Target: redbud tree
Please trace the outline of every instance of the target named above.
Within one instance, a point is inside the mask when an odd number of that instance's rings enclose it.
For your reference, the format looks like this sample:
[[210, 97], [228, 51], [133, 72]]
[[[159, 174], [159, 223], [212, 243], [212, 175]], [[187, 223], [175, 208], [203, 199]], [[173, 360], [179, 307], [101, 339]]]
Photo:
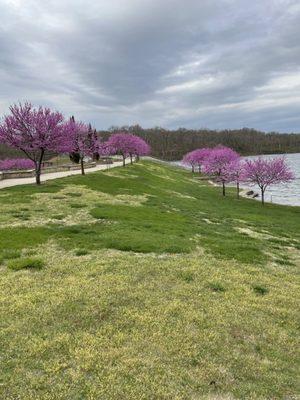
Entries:
[[82, 175], [85, 175], [84, 165], [84, 161], [85, 157], [92, 157], [100, 152], [100, 143], [97, 136], [91, 128], [91, 127], [87, 125], [82, 122], [75, 121], [74, 117], [71, 117], [70, 121], [67, 123], [65, 128], [68, 139], [68, 143], [67, 148], [71, 154], [71, 157], [76, 163], [77, 159], [81, 166], [81, 171]]
[[249, 183], [258, 185], [261, 191], [261, 201], [264, 206], [264, 197], [266, 189], [271, 185], [290, 182], [294, 177], [293, 172], [291, 171], [283, 158], [265, 159], [261, 157], [253, 160], [246, 160], [244, 166], [245, 176], [245, 180]]
[[107, 148], [109, 149], [111, 154], [117, 154], [122, 156], [123, 160], [123, 166], [125, 166], [125, 162], [127, 157], [129, 156], [132, 163], [132, 158], [133, 156], [137, 157], [148, 154], [150, 152], [150, 148], [146, 142], [142, 139], [135, 135], [129, 134], [122, 132], [112, 134], [106, 143]]
[[128, 135], [129, 145], [129, 153], [131, 164], [133, 163], [133, 155], [136, 159], [136, 161], [138, 161], [140, 156], [144, 156], [149, 154], [150, 152], [150, 146], [141, 138], [135, 135]]
[[202, 149], [197, 149], [186, 154], [183, 158], [182, 162], [186, 165], [190, 165], [192, 168], [192, 172], [195, 172], [195, 168], [197, 165], [199, 172], [201, 172], [201, 168], [208, 157], [211, 151], [211, 149], [207, 148], [200, 148]]
[[239, 198], [240, 190], [240, 183], [245, 181], [245, 171], [244, 164], [240, 158], [237, 159], [231, 162], [225, 167], [224, 174], [226, 177], [226, 181], [229, 183], [235, 183], [236, 185], [236, 192], [237, 198]]
[[66, 144], [66, 135], [63, 115], [58, 112], [54, 112], [47, 108], [40, 107], [34, 108], [31, 103], [27, 102], [23, 104], [13, 105], [10, 108], [10, 115], [6, 115], [0, 125], [0, 142], [17, 149], [23, 152], [29, 160], [31, 160], [34, 164], [36, 180], [37, 185], [41, 183], [40, 179], [42, 163], [47, 152], [59, 152]]
[[225, 197], [225, 184], [231, 181], [228, 175], [228, 169], [232, 163], [237, 161], [239, 159], [239, 155], [233, 150], [227, 147], [217, 146], [210, 151], [209, 155], [204, 162], [204, 172], [209, 175], [213, 175], [216, 181], [222, 184], [222, 193]]

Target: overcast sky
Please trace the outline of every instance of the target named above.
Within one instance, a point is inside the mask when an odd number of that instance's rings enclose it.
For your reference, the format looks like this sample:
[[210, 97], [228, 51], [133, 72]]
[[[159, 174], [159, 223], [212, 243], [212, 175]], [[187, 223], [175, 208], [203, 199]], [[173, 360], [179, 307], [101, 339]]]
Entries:
[[181, 127], [194, 128], [208, 127], [212, 129], [250, 127], [268, 131], [300, 132], [300, 0], [59, 0], [0, 0], [1, 23], [0, 28], [0, 114], [6, 113], [10, 104], [14, 102], [28, 100], [37, 105], [47, 105], [59, 110], [67, 116], [72, 114], [86, 122], [91, 122], [99, 129], [116, 125], [139, 124], [145, 127], [158, 126], [173, 128]]

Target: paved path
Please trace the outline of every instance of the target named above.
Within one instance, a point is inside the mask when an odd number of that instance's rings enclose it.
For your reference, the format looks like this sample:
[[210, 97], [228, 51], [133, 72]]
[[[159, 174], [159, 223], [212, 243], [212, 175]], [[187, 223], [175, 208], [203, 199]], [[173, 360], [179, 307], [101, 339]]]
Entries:
[[[35, 183], [35, 177], [28, 178], [20, 178], [8, 179], [0, 180], [0, 189], [14, 186], [27, 184], [31, 184]], [[41, 175], [41, 181], [43, 182], [49, 180], [66, 177], [68, 176], [81, 174], [81, 170], [70, 170], [72, 171], [67, 171], [55, 172]], [[107, 170], [116, 167], [122, 166], [122, 161], [118, 162], [115, 162], [112, 164], [97, 165], [96, 167], [88, 168], [84, 171], [87, 173], [94, 172], [101, 170]]]

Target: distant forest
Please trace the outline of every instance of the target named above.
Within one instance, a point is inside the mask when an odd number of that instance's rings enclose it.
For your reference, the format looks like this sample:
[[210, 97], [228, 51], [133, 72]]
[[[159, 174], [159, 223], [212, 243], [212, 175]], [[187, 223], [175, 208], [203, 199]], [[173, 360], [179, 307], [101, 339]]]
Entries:
[[214, 130], [204, 129], [194, 130], [182, 128], [175, 130], [169, 130], [158, 127], [149, 129], [144, 129], [137, 125], [126, 127], [113, 127], [108, 131], [103, 131], [99, 132], [101, 136], [107, 137], [112, 133], [120, 130], [129, 132], [140, 136], [150, 144], [153, 156], [166, 160], [179, 160], [188, 152], [197, 148], [208, 147], [212, 147], [221, 144], [232, 148], [242, 155], [274, 154], [279, 153], [293, 153], [300, 152], [300, 134], [281, 134], [273, 132], [267, 133], [246, 128], [235, 130]]
[[[275, 154], [278, 153], [293, 153], [300, 152], [300, 134], [281, 134], [273, 132], [267, 133], [246, 128], [235, 130], [220, 130], [220, 131], [205, 129], [193, 130], [181, 128], [176, 130], [169, 130], [158, 127], [157, 128], [145, 129], [137, 125], [133, 126], [119, 127], [113, 127], [106, 131], [98, 131], [100, 136], [106, 139], [114, 132], [122, 130], [140, 136], [149, 143], [152, 149], [152, 156], [166, 160], [180, 160], [184, 154], [194, 149], [205, 147], [212, 147], [221, 144], [232, 148], [242, 155]], [[9, 148], [0, 144], [0, 159], [20, 157], [22, 153]]]

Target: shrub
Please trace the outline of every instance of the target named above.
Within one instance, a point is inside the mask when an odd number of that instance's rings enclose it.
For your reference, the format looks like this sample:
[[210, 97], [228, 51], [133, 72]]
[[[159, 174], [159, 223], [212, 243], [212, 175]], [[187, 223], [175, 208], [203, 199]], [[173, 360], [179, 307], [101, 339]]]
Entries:
[[22, 170], [33, 169], [34, 167], [34, 162], [28, 159], [15, 158], [17, 159], [7, 159], [0, 161], [0, 170], [6, 171], [7, 170]]
[[10, 269], [18, 271], [18, 270], [25, 269], [41, 269], [45, 266], [45, 262], [41, 259], [40, 258], [28, 257], [29, 258], [14, 259], [7, 262], [7, 267]]

